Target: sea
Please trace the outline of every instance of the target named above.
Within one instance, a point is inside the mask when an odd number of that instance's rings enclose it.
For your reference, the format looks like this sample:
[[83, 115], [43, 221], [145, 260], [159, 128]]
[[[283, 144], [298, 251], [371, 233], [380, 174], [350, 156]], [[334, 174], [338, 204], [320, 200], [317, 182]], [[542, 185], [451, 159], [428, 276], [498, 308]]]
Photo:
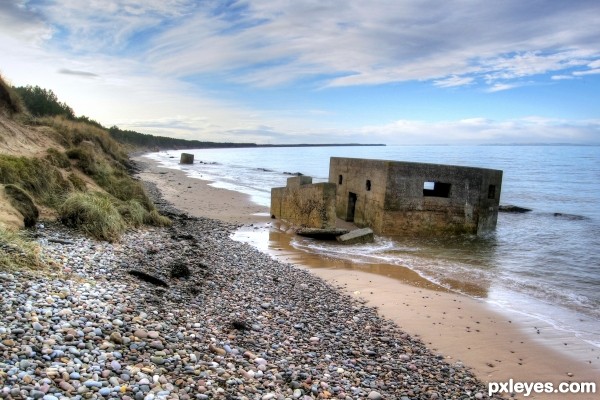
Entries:
[[499, 213], [496, 231], [484, 236], [464, 235], [431, 238], [379, 237], [371, 244], [349, 246], [297, 237], [290, 244], [300, 251], [367, 264], [387, 264], [411, 269], [427, 280], [451, 290], [485, 301], [511, 313], [516, 313], [540, 320], [557, 330], [600, 349], [600, 146], [538, 145], [484, 145], [480, 146], [370, 146], [241, 148], [184, 150], [195, 155], [195, 164], [179, 165], [180, 151], [157, 152], [145, 155], [166, 167], [183, 170], [188, 176], [210, 181], [212, 186], [245, 193], [257, 204], [270, 206], [270, 188], [285, 186], [287, 178], [297, 173], [313, 177], [313, 182], [327, 182], [330, 157], [348, 157], [443, 164], [498, 169], [503, 171], [500, 204], [523, 207], [533, 210], [526, 213]]

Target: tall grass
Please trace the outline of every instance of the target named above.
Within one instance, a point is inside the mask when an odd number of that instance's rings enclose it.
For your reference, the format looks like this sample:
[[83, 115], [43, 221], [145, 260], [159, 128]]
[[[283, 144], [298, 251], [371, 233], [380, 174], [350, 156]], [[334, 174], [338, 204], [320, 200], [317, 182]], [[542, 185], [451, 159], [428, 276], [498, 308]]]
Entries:
[[79, 146], [84, 142], [89, 142], [99, 146], [103, 153], [122, 166], [127, 168], [130, 164], [126, 153], [120, 144], [113, 139], [111, 137], [107, 130], [88, 123], [70, 120], [62, 116], [55, 116], [53, 117], [47, 117], [39, 119], [39, 123], [52, 127], [57, 132], [59, 141], [66, 148], [73, 148]]
[[64, 178], [59, 170], [48, 161], [44, 159], [12, 156], [0, 154], [0, 183], [5, 184], [13, 184], [20, 187], [42, 204], [54, 208], [60, 205], [68, 192], [72, 191], [72, 184]]
[[40, 257], [40, 249], [38, 244], [26, 238], [22, 232], [15, 232], [7, 229], [4, 225], [0, 224], [0, 270], [10, 271], [24, 268], [33, 269], [39, 269], [45, 266]]
[[12, 86], [7, 83], [0, 74], [0, 111], [5, 110], [12, 114], [17, 114], [23, 112], [25, 109], [22, 101], [15, 91]]
[[95, 238], [111, 242], [117, 241], [125, 230], [126, 225], [121, 215], [108, 196], [97, 193], [74, 193], [63, 203], [59, 210], [59, 216], [62, 223], [68, 226], [78, 229]]
[[[170, 224], [170, 220], [158, 213], [141, 184], [130, 176], [132, 167], [124, 147], [111, 137], [108, 131], [99, 124], [87, 119], [76, 120], [63, 116], [33, 118], [30, 114], [23, 114], [38, 126], [37, 131], [52, 137], [59, 147], [66, 148], [66, 152], [50, 147], [42, 158], [31, 158], [7, 155], [0, 155], [0, 184], [10, 185], [17, 197], [31, 201], [32, 211], [37, 212], [36, 204], [46, 206], [56, 212], [65, 224], [81, 230], [96, 238], [111, 241], [117, 240], [127, 227], [138, 227], [144, 224], [162, 226]], [[0, 111], [7, 109], [11, 114], [25, 111], [23, 104], [14, 90], [0, 77]], [[81, 177], [81, 173], [87, 175], [101, 188], [102, 192], [92, 192]]]

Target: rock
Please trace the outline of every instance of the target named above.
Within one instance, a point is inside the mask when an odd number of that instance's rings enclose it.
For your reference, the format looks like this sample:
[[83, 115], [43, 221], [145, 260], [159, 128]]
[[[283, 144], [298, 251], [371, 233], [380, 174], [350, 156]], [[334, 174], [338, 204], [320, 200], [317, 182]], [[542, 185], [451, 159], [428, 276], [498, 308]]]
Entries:
[[179, 260], [175, 262], [174, 262], [170, 269], [170, 277], [173, 278], [189, 278], [191, 274], [191, 272], [185, 260]]
[[223, 349], [216, 346], [215, 347], [212, 343], [210, 344], [209, 344], [208, 348], [211, 352], [222, 356], [226, 355], [226, 351]]
[[194, 162], [194, 154], [186, 153], [181, 153], [180, 160], [180, 164], [193, 164]]
[[159, 356], [151, 356], [150, 358], [151, 362], [157, 365], [163, 365], [165, 362], [164, 358]]
[[499, 212], [520, 213], [524, 213], [532, 211], [531, 209], [521, 207], [513, 205], [499, 205], [498, 210]]
[[110, 340], [115, 343], [120, 344], [122, 343], [122, 335], [119, 333], [121, 332], [114, 331], [116, 332], [112, 332], [110, 336]]
[[148, 333], [146, 330], [140, 329], [136, 329], [133, 334], [133, 335], [137, 337], [137, 338], [144, 339], [148, 337]]
[[73, 392], [75, 391], [75, 387], [70, 383], [66, 381], [62, 381], [59, 383], [59, 387], [63, 390], [67, 392]]
[[364, 228], [362, 229], [358, 229], [351, 231], [348, 233], [337, 237], [337, 241], [342, 244], [355, 244], [370, 243], [374, 241], [374, 235], [373, 231], [369, 228]]
[[368, 397], [366, 398], [373, 400], [379, 400], [383, 398], [381, 394], [379, 392], [375, 391], [371, 391], [368, 395]]

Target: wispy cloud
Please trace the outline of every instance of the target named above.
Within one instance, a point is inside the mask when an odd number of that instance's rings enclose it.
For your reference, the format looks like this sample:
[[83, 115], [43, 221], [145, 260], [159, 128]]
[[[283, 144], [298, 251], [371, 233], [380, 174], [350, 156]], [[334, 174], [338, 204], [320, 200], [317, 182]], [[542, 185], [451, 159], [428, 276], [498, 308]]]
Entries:
[[[600, 57], [595, 41], [600, 40], [600, 30], [594, 22], [599, 6], [592, 2], [571, 3], [569, 7], [552, 2], [540, 13], [540, 5], [512, 0], [476, 8], [470, 3], [444, 3], [424, 1], [378, 1], [367, 3], [330, 2], [317, 5], [303, 2], [273, 2], [259, 1], [235, 3], [244, 10], [235, 14], [233, 25], [227, 12], [217, 16], [208, 8], [197, 11], [176, 28], [166, 30], [153, 38], [148, 58], [158, 70], [183, 76], [220, 73], [228, 75], [230, 79], [259, 86], [284, 84], [309, 76], [321, 78], [324, 86], [376, 84], [414, 80], [430, 80], [442, 87], [465, 85], [478, 81], [493, 85], [499, 81], [553, 73], [587, 65]], [[172, 64], [173, 59], [185, 60]], [[572, 20], [580, 21], [574, 27]]]
[[[400, 120], [389, 124], [378, 126], [369, 126], [361, 128], [361, 133], [366, 136], [386, 138], [388, 143], [409, 144], [476, 143], [480, 144], [501, 143], [529, 143], [533, 142], [562, 143], [588, 143], [592, 140], [595, 144], [600, 144], [600, 120], [587, 120], [577, 122], [533, 116], [514, 120], [498, 121], [485, 118], [474, 118], [455, 121], [447, 121], [431, 122], [408, 120]], [[423, 132], [428, 132], [427, 136]]]
[[98, 77], [98, 75], [97, 74], [85, 71], [72, 70], [64, 68], [61, 68], [58, 72], [61, 74], [78, 76], [82, 77], [91, 78]]
[[439, 87], [451, 87], [464, 86], [473, 83], [475, 79], [472, 77], [464, 77], [452, 76], [447, 78], [434, 81], [434, 84]]
[[503, 91], [512, 89], [517, 87], [521, 85], [516, 84], [500, 83], [493, 83], [493, 85], [488, 88], [487, 91], [491, 93]]
[[448, 3], [426, 0], [355, 2], [335, 1], [323, 3], [257, 0], [224, 2], [216, 1], [197, 2], [190, 0], [110, 0], [99, 2], [83, 2], [76, 0], [64, 0], [59, 3], [31, 1], [6, 10], [12, 21], [34, 16], [35, 24], [29, 24], [30, 32], [44, 38], [55, 37], [57, 45], [78, 53], [121, 53], [126, 51], [158, 72], [181, 77], [218, 74], [241, 83], [259, 86], [281, 85], [309, 77], [320, 79], [323, 86], [379, 84], [414, 80], [429, 81], [440, 87], [453, 87], [478, 82], [492, 86], [500, 81], [547, 74], [571, 75], [563, 72], [580, 66], [579, 76], [595, 70], [590, 64], [600, 59], [597, 44], [600, 40], [600, 30], [596, 19], [600, 6], [595, 1], [537, 3], [509, 0], [478, 7], [470, 2]]
[[[403, 143], [432, 143], [454, 138], [459, 141], [517, 140], [517, 134], [554, 140], [560, 137], [599, 142], [598, 121], [528, 120], [516, 117], [507, 121], [495, 120], [479, 110], [471, 113], [467, 103], [457, 116], [437, 123], [435, 114], [425, 121], [404, 114], [411, 108], [410, 98], [395, 109], [396, 114], [367, 118], [351, 126], [344, 120], [362, 112], [361, 106], [352, 104], [342, 112], [333, 103], [348, 101], [343, 95], [385, 85], [389, 95], [399, 82], [419, 85], [421, 95], [476, 93], [489, 99], [507, 96], [516, 87], [550, 83], [556, 87], [595, 78], [600, 72], [600, 26], [597, 22], [600, 4], [595, 0], [530, 2], [515, 0], [477, 4], [471, 1], [441, 2], [434, 0], [374, 0], [370, 2], [270, 0], [131, 0], [79, 1], [14, 0], [0, 2], [0, 47], [3, 51], [0, 69], [13, 64], [11, 72], [19, 82], [43, 85], [49, 81], [61, 99], [74, 106], [76, 110], [102, 122], [162, 135], [214, 140], [301, 141], [345, 141]], [[278, 90], [302, 97], [303, 103], [260, 107], [254, 101], [263, 94]], [[311, 103], [305, 99], [325, 93], [341, 93], [340, 97]], [[363, 101], [367, 108], [381, 100], [376, 96], [351, 99], [358, 104]], [[398, 94], [410, 85], [398, 85]], [[472, 114], [483, 117], [460, 119]], [[238, 96], [237, 87], [247, 93]]]

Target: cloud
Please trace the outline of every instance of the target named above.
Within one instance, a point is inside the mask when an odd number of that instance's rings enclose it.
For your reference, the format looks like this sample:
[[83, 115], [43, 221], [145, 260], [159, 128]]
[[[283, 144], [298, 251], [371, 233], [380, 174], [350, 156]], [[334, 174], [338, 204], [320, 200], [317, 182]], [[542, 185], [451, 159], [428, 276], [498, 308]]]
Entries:
[[[518, 119], [499, 121], [483, 117], [433, 122], [398, 118], [407, 108], [398, 107], [395, 116], [377, 112], [353, 124], [361, 104], [380, 102], [375, 93], [354, 86], [374, 86], [400, 82], [425, 83], [434, 87], [431, 92], [418, 91], [418, 95], [438, 94], [441, 90], [464, 87], [490, 98], [499, 98], [485, 93], [504, 91], [540, 80], [592, 79], [600, 70], [600, 26], [596, 20], [600, 10], [598, 1], [558, 2], [530, 2], [507, 0], [481, 5], [474, 2], [442, 2], [431, 0], [374, 0], [369, 2], [272, 0], [146, 0], [61, 1], [19, 0], [0, 3], [0, 46], [3, 50], [1, 67], [16, 84], [36, 84], [53, 89], [61, 100], [102, 123], [168, 136], [217, 141], [300, 142], [379, 142], [405, 144], [440, 143], [455, 140], [470, 143], [507, 140], [572, 141], [599, 142], [598, 122]], [[258, 105], [262, 94], [280, 90], [302, 99], [296, 104]], [[333, 102], [348, 102], [331, 94], [366, 93], [365, 98], [356, 98], [355, 104], [336, 106]], [[463, 108], [447, 107], [464, 116], [469, 105], [467, 97]], [[317, 103], [305, 99], [321, 96]], [[350, 121], [340, 121], [347, 114]], [[377, 123], [383, 119], [394, 123]]]
[[[233, 15], [226, 10], [216, 17], [210, 9], [198, 10], [180, 25], [162, 32], [152, 39], [148, 59], [159, 71], [182, 76], [219, 73], [233, 80], [257, 86], [279, 85], [311, 77], [320, 78], [324, 87], [387, 83], [415, 80], [428, 80], [443, 88], [469, 84], [478, 80], [493, 85], [499, 81], [554, 73], [585, 65], [600, 56], [596, 44], [600, 39], [600, 29], [594, 21], [600, 6], [593, 2], [578, 2], [567, 5], [549, 4], [541, 12], [538, 4], [513, 0], [478, 7], [468, 2], [457, 4], [423, 1], [377, 1], [365, 3], [330, 2], [324, 3], [252, 1], [235, 4], [244, 8]], [[177, 63], [169, 62], [174, 59], [182, 60]]]
[[595, 68], [597, 69], [592, 69], [581, 71], [577, 71], [573, 72], [573, 75], [577, 76], [581, 76], [590, 75], [600, 74], [600, 68]]
[[98, 77], [98, 75], [97, 74], [85, 71], [72, 70], [64, 68], [63, 68], [58, 71], [61, 74], [78, 76], [83, 77], [93, 78], [94, 77]]
[[508, 90], [521, 86], [517, 84], [497, 83], [495, 83], [486, 90], [491, 93]]
[[522, 144], [527, 143], [591, 143], [600, 144], [600, 120], [589, 120], [576, 122], [565, 120], [532, 116], [524, 118], [502, 121], [498, 121], [486, 118], [473, 118], [454, 121], [445, 121], [431, 122], [408, 120], [399, 120], [388, 124], [377, 126], [366, 126], [359, 130], [366, 137], [388, 139], [384, 142], [391, 144], [477, 144], [510, 143]]
[[474, 82], [474, 77], [464, 77], [452, 76], [447, 78], [434, 81], [434, 84], [439, 87], [452, 87], [468, 85]]
[[[94, 1], [64, 0], [59, 3], [34, 1], [0, 5], [2, 22], [21, 23], [32, 17], [28, 32], [39, 40], [54, 39], [49, 43], [76, 54], [120, 54], [144, 63], [156, 73], [183, 78], [199, 76], [216, 76], [247, 85], [262, 87], [281, 85], [308, 79], [323, 87], [383, 84], [393, 82], [428, 81], [439, 87], [454, 87], [478, 83], [491, 86], [522, 78], [550, 74], [556, 76], [569, 75], [574, 68], [596, 69], [592, 64], [600, 59], [600, 28], [596, 20], [600, 5], [594, 1], [536, 3], [510, 0], [479, 6], [469, 1], [456, 3], [427, 0], [375, 0], [371, 2], [349, 2], [340, 0], [320, 3], [297, 1], [243, 0], [226, 2], [210, 0], [201, 2], [190, 0], [116, 0]], [[576, 75], [592, 74], [583, 69]]]

